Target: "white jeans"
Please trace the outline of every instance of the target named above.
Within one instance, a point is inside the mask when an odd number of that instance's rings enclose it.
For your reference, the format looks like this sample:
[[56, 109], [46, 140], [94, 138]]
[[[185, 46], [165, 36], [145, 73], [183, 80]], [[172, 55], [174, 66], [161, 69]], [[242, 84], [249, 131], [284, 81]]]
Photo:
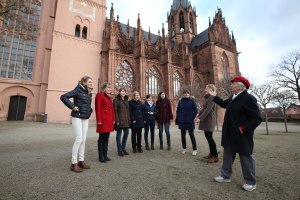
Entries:
[[[84, 158], [85, 144], [88, 128], [88, 119], [83, 119], [72, 117], [72, 125], [74, 130], [75, 140], [72, 149], [72, 161], [71, 159], [72, 164], [75, 164], [79, 161], [84, 161]], [[77, 159], [78, 156], [78, 160]]]

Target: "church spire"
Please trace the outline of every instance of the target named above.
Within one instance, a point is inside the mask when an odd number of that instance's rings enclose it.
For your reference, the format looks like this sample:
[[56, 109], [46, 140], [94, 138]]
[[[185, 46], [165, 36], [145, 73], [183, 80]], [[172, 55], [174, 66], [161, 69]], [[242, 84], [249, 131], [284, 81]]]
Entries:
[[130, 31], [129, 18], [128, 20], [126, 30], [126, 38], [129, 39], [130, 39]]
[[110, 21], [112, 22], [114, 18], [114, 12], [113, 3], [111, 3], [110, 17]]

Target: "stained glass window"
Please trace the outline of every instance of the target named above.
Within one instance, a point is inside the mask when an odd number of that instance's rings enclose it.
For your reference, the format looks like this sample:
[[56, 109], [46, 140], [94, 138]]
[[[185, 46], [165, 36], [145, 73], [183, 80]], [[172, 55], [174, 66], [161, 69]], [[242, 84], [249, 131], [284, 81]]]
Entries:
[[178, 96], [180, 95], [181, 81], [180, 76], [178, 72], [175, 72], [173, 75], [173, 84], [174, 96]]
[[130, 65], [127, 61], [124, 61], [117, 65], [116, 72], [116, 76], [115, 85], [117, 89], [121, 88], [122, 87], [126, 88], [127, 91], [130, 92], [134, 91], [135, 87], [135, 83], [134, 74], [132, 69]]
[[[35, 37], [24, 39], [24, 37], [20, 37], [23, 31], [20, 25], [16, 24], [16, 20], [13, 18], [11, 18], [3, 21], [7, 21], [14, 30], [7, 30], [5, 24], [2, 24], [1, 31], [3, 30], [3, 40], [4, 42], [0, 49], [0, 77], [3, 78], [19, 79], [28, 80], [32, 80], [34, 60], [35, 56], [36, 46], [36, 39]], [[36, 12], [31, 14], [27, 14], [20, 11], [14, 11], [21, 17], [29, 24], [39, 24], [40, 16], [41, 5], [39, 1], [28, 0], [30, 7], [36, 10]], [[33, 30], [28, 30], [28, 33], [35, 35], [38, 34]]]
[[158, 94], [161, 90], [161, 83], [159, 74], [155, 67], [151, 66], [146, 72], [146, 93], [149, 94]]

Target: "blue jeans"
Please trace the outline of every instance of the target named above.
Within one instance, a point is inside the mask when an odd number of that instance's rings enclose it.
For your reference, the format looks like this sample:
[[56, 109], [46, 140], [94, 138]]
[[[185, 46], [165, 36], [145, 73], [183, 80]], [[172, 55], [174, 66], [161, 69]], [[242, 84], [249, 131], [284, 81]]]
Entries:
[[172, 145], [170, 143], [170, 133], [169, 129], [170, 123], [158, 123], [159, 133], [160, 147], [162, 150], [163, 146], [163, 134], [162, 136], [163, 130], [163, 126], [164, 128], [166, 133], [167, 141], [168, 146]]
[[146, 120], [145, 129], [144, 135], [145, 145], [147, 146], [149, 145], [148, 140], [148, 136], [149, 130], [150, 128], [151, 138], [151, 146], [155, 145], [154, 144], [154, 132], [155, 124], [155, 120]]
[[[122, 151], [125, 150], [128, 136], [129, 132], [129, 128], [120, 128], [115, 132], [117, 132], [116, 136], [116, 140], [118, 151]], [[124, 132], [121, 145], [121, 139], [122, 131], [123, 129], [123, 134]]]

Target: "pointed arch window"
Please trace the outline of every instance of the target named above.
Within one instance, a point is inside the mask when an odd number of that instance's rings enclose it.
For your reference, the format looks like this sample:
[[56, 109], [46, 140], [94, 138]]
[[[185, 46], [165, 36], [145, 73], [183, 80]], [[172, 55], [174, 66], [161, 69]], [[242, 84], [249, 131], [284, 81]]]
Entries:
[[128, 92], [130, 92], [134, 91], [135, 87], [135, 81], [134, 74], [132, 68], [128, 62], [126, 61], [124, 61], [117, 65], [116, 72], [116, 74], [115, 85], [117, 89], [120, 89], [122, 87], [126, 88]]
[[202, 89], [203, 90], [201, 82], [202, 84], [202, 82], [198, 76], [196, 74], [193, 79], [192, 88], [192, 95], [193, 93], [195, 97], [198, 98], [200, 97], [201, 93]]
[[80, 31], [81, 33], [80, 29], [80, 25], [78, 23], [75, 28], [75, 35], [76, 37], [80, 37]]
[[194, 69], [198, 69], [198, 59], [197, 55], [194, 55], [193, 58], [193, 67]]
[[184, 19], [184, 15], [182, 11], [181, 11], [179, 15], [179, 18], [180, 30], [182, 29], [185, 30]]
[[146, 93], [149, 94], [158, 94], [161, 90], [161, 85], [160, 76], [158, 72], [154, 66], [151, 66], [146, 72]]
[[194, 25], [193, 16], [191, 12], [189, 16], [191, 17], [189, 17], [190, 19], [190, 32], [193, 33], [194, 33]]
[[221, 58], [222, 63], [223, 77], [224, 79], [228, 79], [230, 78], [230, 74], [229, 63], [228, 58], [225, 52], [223, 52]]
[[180, 76], [178, 72], [175, 72], [173, 75], [173, 88], [174, 96], [179, 96], [180, 94], [181, 85], [181, 81]]
[[82, 38], [87, 39], [87, 32], [88, 30], [86, 26], [84, 26], [82, 32]]
[[174, 20], [174, 16], [172, 16], [171, 19], [171, 28], [172, 26], [171, 35], [174, 36], [175, 34], [175, 27]]

